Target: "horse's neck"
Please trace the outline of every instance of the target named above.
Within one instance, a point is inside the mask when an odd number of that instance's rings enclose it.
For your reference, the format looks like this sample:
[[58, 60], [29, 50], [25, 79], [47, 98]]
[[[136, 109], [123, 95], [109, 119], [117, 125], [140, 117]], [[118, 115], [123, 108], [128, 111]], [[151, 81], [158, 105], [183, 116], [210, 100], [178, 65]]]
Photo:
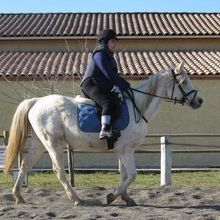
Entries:
[[[136, 92], [136, 96], [135, 100], [137, 100], [137, 104], [139, 107], [139, 108], [148, 121], [150, 121], [157, 112], [160, 104], [161, 103], [161, 99], [156, 97], [138, 93], [138, 95]], [[165, 76], [158, 74], [153, 74], [149, 79], [145, 80], [139, 85], [137, 89], [141, 90], [141, 91], [145, 92], [159, 96], [165, 96], [166, 84]]]

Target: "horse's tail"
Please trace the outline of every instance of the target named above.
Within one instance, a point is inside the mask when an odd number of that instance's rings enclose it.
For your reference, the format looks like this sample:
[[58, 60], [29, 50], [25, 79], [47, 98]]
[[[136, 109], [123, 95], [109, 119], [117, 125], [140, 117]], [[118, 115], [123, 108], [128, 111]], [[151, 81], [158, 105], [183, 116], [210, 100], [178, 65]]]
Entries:
[[6, 150], [5, 162], [4, 167], [4, 173], [7, 174], [11, 171], [12, 167], [17, 155], [21, 151], [23, 146], [25, 143], [28, 132], [28, 112], [31, 107], [37, 102], [38, 98], [35, 98], [31, 99], [25, 100], [19, 104], [18, 108], [17, 108], [12, 121], [9, 135], [8, 144]]

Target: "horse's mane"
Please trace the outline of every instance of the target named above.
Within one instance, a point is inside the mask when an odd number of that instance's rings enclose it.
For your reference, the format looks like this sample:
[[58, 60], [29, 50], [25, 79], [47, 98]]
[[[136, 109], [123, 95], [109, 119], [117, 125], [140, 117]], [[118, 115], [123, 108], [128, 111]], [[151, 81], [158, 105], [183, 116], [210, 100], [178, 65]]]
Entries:
[[[164, 86], [164, 78], [170, 77], [171, 73], [170, 69], [164, 69], [166, 70], [162, 70], [150, 76], [150, 77], [146, 79], [141, 81], [135, 88], [135, 89], [152, 94], [160, 96], [163, 96]], [[157, 105], [159, 104], [160, 100], [150, 95], [142, 95], [139, 93], [140, 94], [136, 94], [138, 98], [136, 98], [137, 103], [139, 103], [140, 108], [145, 109], [149, 109], [149, 115], [153, 115], [152, 109], [157, 109]], [[142, 104], [141, 104], [138, 102], [142, 102]], [[147, 98], [144, 98], [145, 97], [147, 96]], [[142, 96], [143, 98], [140, 98]], [[144, 102], [142, 101], [145, 100]]]
[[155, 82], [158, 78], [165, 77], [169, 77], [170, 75], [170, 69], [163, 69], [158, 72], [151, 75], [146, 79], [145, 80], [141, 80], [141, 82], [134, 88], [142, 91], [145, 89], [143, 88], [146, 88], [151, 89], [149, 90], [147, 91], [150, 92], [151, 91], [153, 84], [155, 88]]

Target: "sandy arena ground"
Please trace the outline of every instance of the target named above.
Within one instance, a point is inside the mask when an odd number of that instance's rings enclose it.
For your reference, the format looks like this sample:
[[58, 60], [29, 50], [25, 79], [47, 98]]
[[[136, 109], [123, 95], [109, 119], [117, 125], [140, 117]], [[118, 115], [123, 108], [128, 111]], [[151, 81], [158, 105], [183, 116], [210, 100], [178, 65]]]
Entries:
[[81, 190], [77, 189], [78, 194], [84, 199], [97, 199], [101, 201], [101, 205], [80, 206], [74, 207], [65, 194], [63, 189], [55, 189], [51, 190], [45, 189], [23, 189], [23, 196], [27, 203], [16, 205], [11, 194], [11, 190], [4, 190], [0, 189], [0, 219], [4, 220], [11, 219], [17, 219], [28, 220], [32, 219], [37, 220], [56, 219], [99, 220], [123, 219], [136, 220], [154, 219], [158, 220], [173, 219], [189, 220], [196, 219], [204, 219], [209, 220], [216, 219], [220, 219], [220, 188], [189, 188], [174, 189], [171, 187], [166, 187], [162, 188], [142, 189], [132, 189], [128, 191], [134, 200], [137, 202], [138, 206], [128, 207], [119, 198], [110, 205], [106, 206], [106, 195], [114, 190], [101, 188]]

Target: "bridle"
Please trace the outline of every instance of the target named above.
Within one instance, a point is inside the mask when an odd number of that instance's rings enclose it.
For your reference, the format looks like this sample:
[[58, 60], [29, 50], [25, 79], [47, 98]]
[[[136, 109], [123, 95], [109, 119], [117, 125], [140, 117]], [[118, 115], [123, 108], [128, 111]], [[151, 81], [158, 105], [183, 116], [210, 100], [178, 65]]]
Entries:
[[[171, 71], [173, 79], [173, 85], [172, 90], [171, 97], [159, 96], [158, 95], [146, 92], [133, 88], [130, 87], [127, 92], [128, 95], [133, 104], [134, 109], [135, 121], [138, 123], [140, 120], [140, 118], [143, 118], [146, 123], [148, 123], [148, 121], [144, 116], [143, 114], [137, 106], [135, 102], [134, 95], [134, 91], [142, 94], [154, 97], [160, 98], [168, 102], [172, 102], [175, 104], [179, 104], [184, 105], [188, 99], [188, 98], [191, 94], [195, 94], [194, 95], [190, 103], [188, 104], [192, 105], [196, 97], [198, 90], [192, 89], [191, 91], [187, 92], [185, 92], [184, 87], [183, 89], [182, 85], [177, 78], [178, 74], [175, 73], [174, 69], [171, 69]], [[183, 98], [179, 99], [176, 97], [174, 97], [174, 93], [176, 85], [177, 85], [182, 95], [182, 97]], [[136, 109], [140, 116], [138, 120], [135, 112], [135, 108]]]
[[[194, 93], [194, 95], [190, 103], [190, 105], [192, 105], [196, 97], [198, 90], [193, 89], [187, 93], [185, 91], [182, 86], [182, 85], [178, 80], [177, 78], [178, 74], [177, 75], [173, 69], [172, 68], [171, 72], [174, 80], [172, 92], [171, 98], [168, 100], [174, 101], [174, 104], [178, 103], [184, 105], [187, 100], [188, 100], [188, 96]], [[178, 85], [178, 87], [183, 96], [182, 98], [178, 100], [174, 95], [175, 87], [175, 86]]]

